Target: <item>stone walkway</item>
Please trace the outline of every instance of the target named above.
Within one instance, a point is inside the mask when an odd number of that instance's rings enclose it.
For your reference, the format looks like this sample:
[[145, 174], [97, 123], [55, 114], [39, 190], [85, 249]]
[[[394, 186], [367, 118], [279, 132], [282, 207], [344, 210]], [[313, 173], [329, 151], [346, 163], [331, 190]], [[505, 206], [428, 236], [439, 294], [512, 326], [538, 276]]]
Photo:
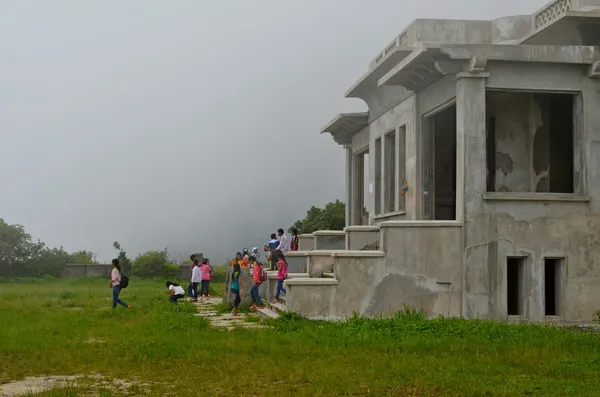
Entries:
[[231, 317], [229, 313], [218, 314], [216, 306], [222, 304], [222, 298], [220, 297], [203, 298], [202, 302], [193, 303], [198, 311], [197, 316], [207, 317], [213, 327], [219, 328], [230, 331], [239, 328], [263, 329], [270, 327], [261, 324], [261, 319], [259, 315], [255, 313], [248, 313], [250, 314], [241, 313], [236, 317]]

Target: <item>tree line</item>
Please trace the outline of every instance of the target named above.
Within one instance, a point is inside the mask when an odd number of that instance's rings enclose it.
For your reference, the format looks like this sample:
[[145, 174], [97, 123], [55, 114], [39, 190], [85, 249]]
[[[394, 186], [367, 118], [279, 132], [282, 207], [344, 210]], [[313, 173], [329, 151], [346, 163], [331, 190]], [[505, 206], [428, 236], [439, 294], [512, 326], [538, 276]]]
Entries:
[[[9, 224], [0, 217], [0, 278], [53, 276], [59, 277], [67, 264], [98, 264], [96, 255], [89, 251], [81, 250], [74, 252], [68, 252], [63, 247], [55, 248], [48, 247], [45, 243], [38, 240], [34, 241], [22, 225]], [[131, 260], [119, 242], [114, 242], [113, 246], [122, 267], [124, 274], [142, 277], [167, 277], [174, 276], [179, 268], [178, 264], [170, 259], [167, 248], [160, 250], [151, 250], [141, 254]], [[345, 204], [337, 200], [327, 204], [322, 208], [312, 206], [307, 212], [304, 218], [295, 222], [288, 230], [297, 229], [299, 234], [310, 233], [319, 230], [342, 230], [345, 225]]]

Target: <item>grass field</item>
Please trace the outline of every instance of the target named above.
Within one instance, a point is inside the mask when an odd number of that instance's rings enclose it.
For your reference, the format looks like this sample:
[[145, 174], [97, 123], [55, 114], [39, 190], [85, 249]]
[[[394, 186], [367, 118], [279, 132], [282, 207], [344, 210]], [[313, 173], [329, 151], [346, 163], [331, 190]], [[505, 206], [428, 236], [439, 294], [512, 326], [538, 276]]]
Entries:
[[[393, 319], [381, 320], [351, 319], [345, 323], [310, 322], [289, 314], [272, 322], [273, 329], [224, 331], [211, 328], [207, 320], [193, 315], [195, 311], [191, 304], [170, 305], [167, 301], [166, 289], [161, 282], [134, 280], [121, 297], [135, 308], [130, 312], [120, 307], [115, 311], [110, 310], [110, 292], [105, 280], [45, 280], [39, 283], [0, 284], [0, 383], [41, 375], [102, 375], [134, 383], [129, 395], [170, 396], [336, 396], [341, 395], [364, 396], [600, 396], [600, 340], [597, 335], [537, 326], [510, 326], [500, 323], [451, 319], [428, 320], [410, 310]], [[93, 388], [85, 384], [74, 385], [35, 395], [40, 396], [85, 396]], [[101, 386], [95, 386], [95, 396], [118, 396], [124, 392]]]

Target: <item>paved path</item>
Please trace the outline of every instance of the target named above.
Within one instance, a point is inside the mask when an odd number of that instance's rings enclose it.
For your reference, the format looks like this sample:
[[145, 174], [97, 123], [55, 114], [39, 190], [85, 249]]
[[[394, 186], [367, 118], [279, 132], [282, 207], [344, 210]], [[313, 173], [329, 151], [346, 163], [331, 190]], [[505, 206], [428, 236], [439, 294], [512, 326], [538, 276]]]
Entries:
[[221, 314], [217, 313], [215, 306], [219, 305], [223, 302], [221, 297], [213, 297], [203, 299], [202, 302], [193, 303], [198, 311], [197, 316], [207, 317], [213, 327], [220, 328], [227, 330], [232, 330], [236, 328], [242, 328], [263, 329], [268, 327], [262, 324], [258, 315], [254, 313], [247, 314], [241, 313], [236, 317], [231, 317], [229, 313]]

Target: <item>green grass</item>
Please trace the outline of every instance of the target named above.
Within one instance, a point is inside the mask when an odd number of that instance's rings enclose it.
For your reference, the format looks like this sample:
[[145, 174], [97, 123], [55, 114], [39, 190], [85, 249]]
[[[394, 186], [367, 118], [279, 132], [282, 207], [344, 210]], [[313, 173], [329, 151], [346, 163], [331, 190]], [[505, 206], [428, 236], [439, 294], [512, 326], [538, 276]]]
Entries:
[[[172, 305], [167, 302], [166, 289], [162, 282], [134, 280], [121, 297], [135, 308], [130, 312], [120, 307], [115, 311], [110, 310], [110, 291], [104, 280], [45, 280], [39, 283], [0, 284], [0, 383], [36, 375], [104, 375], [111, 378], [147, 383], [150, 391], [133, 394], [155, 396], [184, 396], [201, 394], [211, 396], [251, 395], [256, 396], [331, 396], [342, 395], [365, 396], [600, 396], [600, 340], [598, 335], [555, 328], [525, 325], [511, 326], [502, 323], [453, 319], [427, 320], [418, 313], [408, 311], [392, 319], [372, 320], [353, 318], [344, 323], [310, 322], [290, 313], [270, 322], [272, 329], [223, 331], [211, 328], [207, 319], [196, 316], [194, 307], [187, 303]], [[71, 385], [36, 396], [76, 396], [85, 392], [86, 386]], [[124, 391], [104, 389], [97, 396], [122, 396]], [[223, 286], [216, 284], [213, 290], [218, 292]]]

